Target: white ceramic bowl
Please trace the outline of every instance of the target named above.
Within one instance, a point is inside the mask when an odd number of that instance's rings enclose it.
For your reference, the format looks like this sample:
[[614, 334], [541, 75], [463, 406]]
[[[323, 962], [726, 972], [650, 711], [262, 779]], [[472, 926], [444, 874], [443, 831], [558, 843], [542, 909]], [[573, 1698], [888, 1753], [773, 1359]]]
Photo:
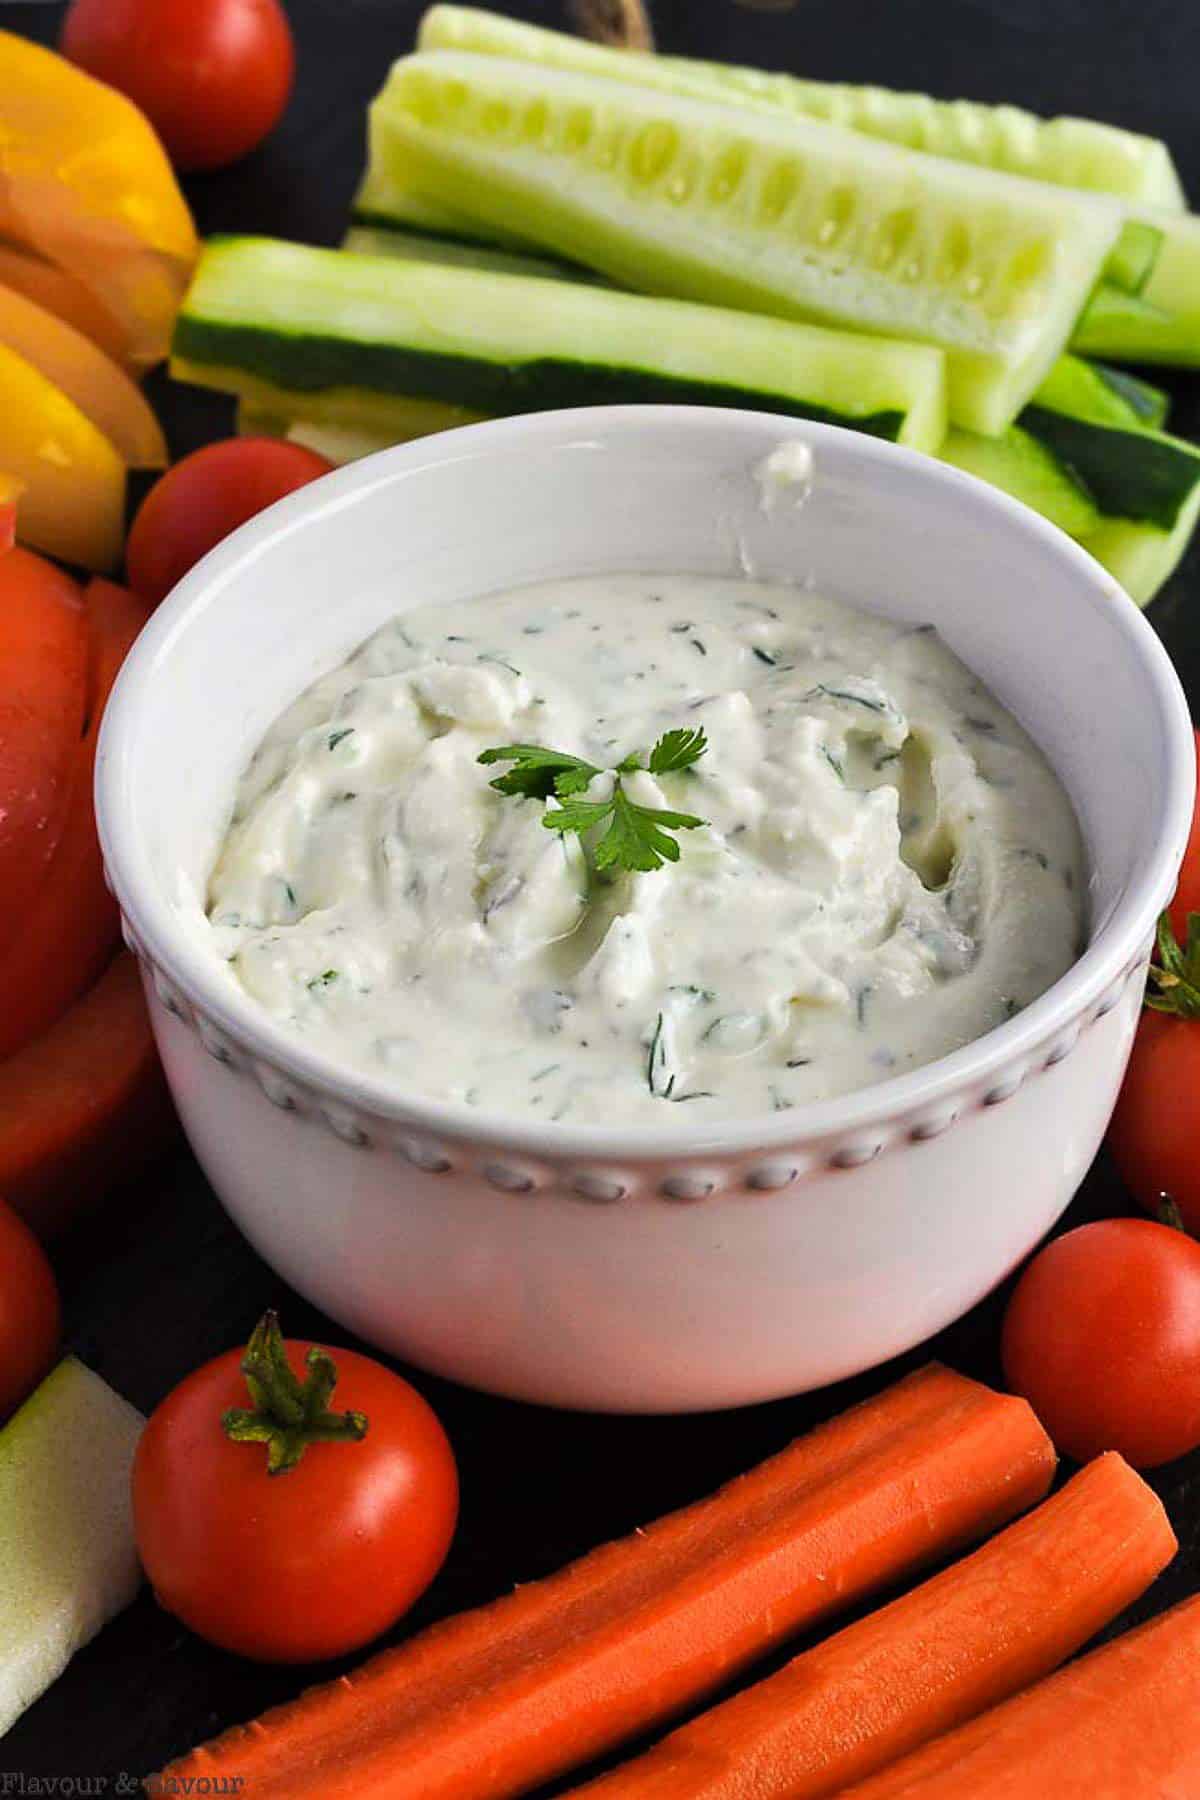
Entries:
[[[110, 704], [99, 755], [98, 808], [106, 862], [146, 984], [165, 1068], [188, 1135], [217, 1192], [250, 1241], [293, 1286], [365, 1338], [437, 1372], [508, 1395], [581, 1408], [655, 1411], [735, 1405], [827, 1383], [901, 1352], [963, 1312], [1007, 1273], [1061, 1214], [1101, 1142], [1131, 1042], [1154, 923], [1176, 880], [1195, 783], [1189, 718], [1177, 679], [1150, 626], [1091, 558], [1030, 512], [960, 472], [861, 435], [757, 414], [662, 407], [553, 413], [468, 428], [373, 456], [291, 497], [237, 532], [183, 581], [137, 643]], [[696, 1130], [675, 1110], [664, 1128], [572, 1127], [494, 1117], [398, 1091], [383, 1079], [343, 1070], [292, 1036], [245, 995], [205, 942], [200, 900], [239, 774], [264, 730], [297, 693], [398, 610], [578, 571], [738, 571], [812, 579], [821, 589], [910, 621], [931, 621], [1043, 746], [1070, 792], [1083, 826], [1090, 866], [1090, 947], [1069, 974], [1013, 1021], [934, 1065], [862, 1092], [781, 1115]], [[807, 503], [764, 510], [752, 471], [785, 437], [807, 440], [817, 460]]]

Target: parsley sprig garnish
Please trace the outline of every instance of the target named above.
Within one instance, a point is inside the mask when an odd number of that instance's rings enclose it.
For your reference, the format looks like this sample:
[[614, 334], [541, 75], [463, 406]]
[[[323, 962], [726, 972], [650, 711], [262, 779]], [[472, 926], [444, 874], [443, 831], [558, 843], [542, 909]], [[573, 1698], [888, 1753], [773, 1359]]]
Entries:
[[663, 734], [643, 761], [636, 751], [623, 759], [615, 768], [612, 794], [602, 801], [579, 798], [602, 769], [580, 758], [537, 745], [513, 744], [488, 749], [477, 758], [481, 764], [512, 763], [512, 768], [489, 783], [502, 794], [546, 800], [554, 797], [560, 804], [546, 813], [541, 823], [551, 831], [581, 835], [607, 825], [594, 850], [595, 868], [647, 872], [679, 859], [680, 849], [671, 832], [700, 827], [707, 822], [692, 814], [641, 805], [630, 798], [621, 777], [644, 769], [656, 775], [682, 771], [695, 763], [708, 750], [705, 730], [680, 728]]

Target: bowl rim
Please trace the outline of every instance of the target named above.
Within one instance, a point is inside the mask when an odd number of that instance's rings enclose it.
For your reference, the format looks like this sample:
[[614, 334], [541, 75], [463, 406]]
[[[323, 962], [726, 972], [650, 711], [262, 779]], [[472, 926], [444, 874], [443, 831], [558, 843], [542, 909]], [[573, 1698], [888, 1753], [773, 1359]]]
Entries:
[[[432, 1139], [467, 1142], [554, 1161], [592, 1156], [607, 1162], [766, 1153], [833, 1138], [850, 1139], [907, 1115], [941, 1108], [1043, 1049], [1047, 1041], [1077, 1025], [1121, 975], [1145, 953], [1175, 881], [1192, 817], [1195, 789], [1192, 722], [1178, 674], [1153, 628], [1117, 583], [1080, 545], [1019, 502], [971, 475], [908, 448], [840, 427], [747, 410], [657, 405], [564, 409], [472, 424], [378, 452], [299, 490], [247, 522], [202, 559], [160, 604], [126, 660], [107, 707], [98, 747], [95, 784], [97, 819], [106, 872], [137, 953], [186, 998], [197, 1014], [246, 1054], [329, 1105]], [[699, 434], [764, 427], [851, 450], [868, 470], [901, 458], [916, 478], [953, 496], [956, 489], [1042, 543], [1095, 589], [1098, 601], [1110, 609], [1129, 652], [1141, 663], [1157, 701], [1169, 755], [1155, 847], [1084, 954], [1021, 1014], [941, 1058], [898, 1076], [779, 1114], [755, 1114], [704, 1125], [568, 1125], [500, 1115], [404, 1088], [307, 1046], [228, 980], [168, 900], [124, 800], [133, 782], [138, 715], [143, 696], [192, 611], [216, 599], [245, 563], [261, 560], [274, 543], [371, 490], [428, 465], [449, 463], [501, 448], [510, 455], [525, 439], [574, 440], [587, 433], [669, 427]]]

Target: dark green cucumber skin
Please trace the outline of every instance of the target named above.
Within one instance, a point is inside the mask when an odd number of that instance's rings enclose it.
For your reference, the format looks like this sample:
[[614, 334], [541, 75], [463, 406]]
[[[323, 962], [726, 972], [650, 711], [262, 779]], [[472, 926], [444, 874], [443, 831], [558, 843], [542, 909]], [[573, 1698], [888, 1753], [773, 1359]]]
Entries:
[[[350, 226], [387, 232], [403, 240], [405, 235], [411, 233], [449, 245], [461, 250], [506, 250], [515, 257], [525, 254], [539, 263], [558, 265], [565, 275], [578, 280], [600, 283], [603, 279], [586, 266], [556, 255], [553, 251], [531, 244], [525, 249], [498, 244], [495, 239], [428, 224], [410, 225], [392, 215], [367, 208], [356, 207], [351, 211]], [[208, 242], [234, 241], [234, 234], [214, 234]]]
[[1107, 387], [1129, 406], [1139, 423], [1152, 429], [1159, 429], [1165, 424], [1169, 405], [1168, 396], [1160, 389], [1125, 371], [1093, 360], [1093, 369]]
[[658, 403], [736, 407], [839, 425], [891, 441], [898, 439], [906, 418], [902, 410], [883, 410], [856, 417], [797, 399], [720, 382], [681, 378], [644, 369], [585, 363], [550, 357], [510, 365], [416, 350], [397, 344], [352, 342], [316, 334], [285, 334], [250, 326], [219, 324], [183, 314], [176, 323], [172, 354], [190, 362], [243, 370], [278, 387], [306, 393], [345, 387], [446, 402], [482, 413], [504, 415], [595, 405]]
[[[368, 208], [356, 207], [352, 209], [350, 221], [352, 226], [383, 230], [402, 234], [407, 231], [418, 230], [422, 236], [432, 238], [464, 248], [496, 248], [495, 243], [484, 238], [446, 229], [440, 226], [422, 224], [417, 228], [398, 220], [395, 216]], [[233, 241], [235, 234], [214, 234], [210, 241]]]
[[1131, 519], [1170, 530], [1200, 478], [1200, 456], [1156, 436], [1101, 428], [1034, 404], [1024, 407], [1018, 423], [1047, 447], [1106, 515]]

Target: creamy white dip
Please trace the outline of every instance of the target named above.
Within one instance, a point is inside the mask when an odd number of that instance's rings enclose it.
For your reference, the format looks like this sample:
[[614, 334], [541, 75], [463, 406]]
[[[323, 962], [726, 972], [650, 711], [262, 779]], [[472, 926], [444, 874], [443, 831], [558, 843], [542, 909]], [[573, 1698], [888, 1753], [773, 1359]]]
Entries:
[[[694, 1122], [779, 1111], [867, 1085], [933, 1060], [1010, 1018], [1060, 976], [1079, 953], [1082, 852], [1066, 794], [1027, 735], [929, 627], [909, 629], [791, 586], [683, 575], [578, 578], [402, 615], [301, 697], [271, 729], [244, 776], [209, 891], [213, 939], [236, 981], [299, 1037], [345, 1064], [389, 1075], [399, 1088], [555, 1121], [666, 1124], [684, 1104]], [[678, 832], [681, 860], [643, 875], [597, 876], [585, 841], [542, 828], [547, 802], [495, 793], [480, 751], [518, 741], [565, 750], [607, 770], [678, 726], [704, 727], [710, 748], [690, 771], [624, 777], [633, 800], [702, 816], [704, 828]], [[588, 797], [610, 794], [613, 776], [599, 775]]]

